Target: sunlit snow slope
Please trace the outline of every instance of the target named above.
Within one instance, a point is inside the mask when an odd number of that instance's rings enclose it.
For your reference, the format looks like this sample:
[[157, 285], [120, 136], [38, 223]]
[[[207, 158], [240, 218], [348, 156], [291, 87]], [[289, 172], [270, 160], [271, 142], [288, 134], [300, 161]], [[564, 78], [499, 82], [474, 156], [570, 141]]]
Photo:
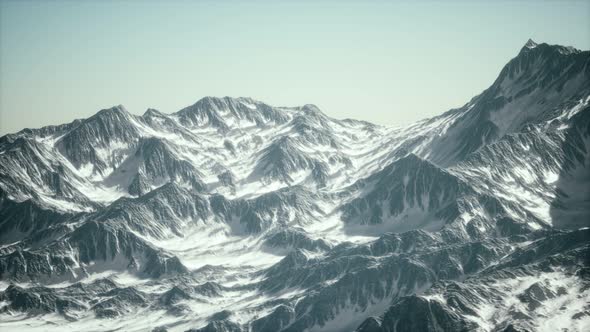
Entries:
[[205, 98], [171, 115], [150, 108], [141, 116], [130, 114], [122, 105], [100, 111], [92, 117], [57, 126], [29, 129], [0, 137], [0, 331], [113, 331], [534, 331], [588, 331], [590, 325], [590, 52], [529, 41], [501, 72], [490, 87], [461, 107], [405, 127], [384, 127], [357, 120], [336, 120], [314, 106], [276, 107], [248, 98]]

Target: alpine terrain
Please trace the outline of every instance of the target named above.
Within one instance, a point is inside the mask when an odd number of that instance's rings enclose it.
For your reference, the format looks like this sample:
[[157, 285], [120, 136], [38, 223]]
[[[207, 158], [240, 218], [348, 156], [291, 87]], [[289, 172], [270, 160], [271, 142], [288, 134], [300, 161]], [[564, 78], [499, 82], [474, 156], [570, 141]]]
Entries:
[[275, 107], [249, 98], [207, 97], [171, 115], [150, 108], [139, 117], [119, 105], [70, 123], [22, 131], [0, 137], [0, 331], [193, 331], [212, 332], [337, 331], [590, 331], [590, 51], [528, 41], [487, 89], [461, 107], [405, 127], [385, 127], [358, 120], [330, 118], [314, 105]]

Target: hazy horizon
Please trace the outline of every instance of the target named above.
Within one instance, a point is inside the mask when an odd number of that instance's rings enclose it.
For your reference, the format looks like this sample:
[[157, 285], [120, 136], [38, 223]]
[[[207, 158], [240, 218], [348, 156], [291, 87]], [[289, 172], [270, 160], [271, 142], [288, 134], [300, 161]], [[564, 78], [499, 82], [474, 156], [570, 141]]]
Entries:
[[276, 106], [296, 106], [314, 104], [331, 117], [360, 119], [383, 125], [407, 124], [461, 106], [492, 84], [503, 66], [516, 55], [529, 38], [539, 43], [559, 44], [585, 50], [590, 49], [590, 3], [580, 1], [558, 2], [448, 2], [397, 3], [348, 1], [342, 2], [252, 2], [230, 1], [219, 4], [211, 2], [73, 2], [1, 1], [0, 6], [0, 136], [20, 130], [64, 123], [90, 116], [100, 110], [121, 104], [133, 114], [142, 114], [150, 107], [166, 113], [175, 112], [206, 96], [250, 97]]

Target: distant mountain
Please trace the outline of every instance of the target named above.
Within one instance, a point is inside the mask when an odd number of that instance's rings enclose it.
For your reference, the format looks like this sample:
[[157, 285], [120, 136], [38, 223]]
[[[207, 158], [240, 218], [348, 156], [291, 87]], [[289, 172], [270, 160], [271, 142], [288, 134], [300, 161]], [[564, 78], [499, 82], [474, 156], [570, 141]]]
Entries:
[[249, 98], [207, 97], [171, 115], [150, 109], [140, 116], [129, 113], [122, 105], [103, 110], [89, 118], [57, 126], [23, 130], [0, 138], [0, 330], [249, 331], [587, 331], [590, 320], [590, 51], [528, 41], [489, 87], [462, 107], [405, 127], [390, 128], [354, 120], [338, 120], [325, 115], [316, 106], [276, 107]]

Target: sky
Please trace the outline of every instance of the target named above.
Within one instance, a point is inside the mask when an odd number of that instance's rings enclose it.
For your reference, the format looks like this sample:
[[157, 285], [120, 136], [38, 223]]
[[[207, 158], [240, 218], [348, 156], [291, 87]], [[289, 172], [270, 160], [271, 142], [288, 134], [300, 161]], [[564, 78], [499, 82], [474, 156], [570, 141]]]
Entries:
[[590, 1], [424, 1], [420, 2], [360, 1], [109, 1], [0, 1], [0, 135], [28, 128], [69, 122], [74, 119], [88, 117], [102, 109], [121, 104], [132, 113], [143, 114], [148, 107], [167, 113], [175, 112], [206, 96], [247, 96], [277, 106], [315, 104], [331, 117], [361, 119], [384, 125], [403, 125], [461, 106], [492, 84], [503, 66], [516, 55], [529, 38], [539, 42], [567, 45], [586, 50], [590, 49]]

